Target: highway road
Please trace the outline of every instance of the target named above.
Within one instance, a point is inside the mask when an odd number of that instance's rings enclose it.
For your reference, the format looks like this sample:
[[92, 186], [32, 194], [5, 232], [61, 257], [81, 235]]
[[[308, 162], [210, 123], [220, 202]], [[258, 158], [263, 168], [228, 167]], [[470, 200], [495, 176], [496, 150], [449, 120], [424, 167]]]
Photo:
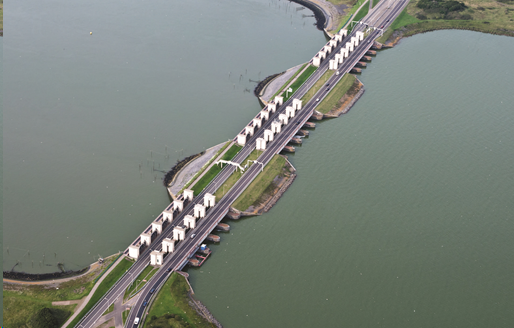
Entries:
[[[254, 179], [259, 174], [261, 169], [260, 165], [251, 165], [239, 180], [215, 206], [207, 210], [206, 217], [198, 220], [196, 228], [187, 232], [185, 240], [178, 242], [174, 252], [165, 257], [163, 266], [144, 287], [140, 294], [127, 319], [127, 327], [132, 326], [136, 317], [142, 318], [145, 308], [142, 303], [149, 300], [162, 286], [171, 272], [181, 269], [186, 263], [189, 257], [197, 251], [198, 247], [228, 212], [230, 206]], [[132, 283], [148, 264], [150, 260], [150, 252], [154, 250], [161, 250], [162, 240], [172, 236], [173, 227], [182, 224], [185, 215], [192, 215], [194, 205], [198, 203], [202, 204], [205, 193], [214, 193], [236, 169], [232, 166], [226, 166], [200, 194], [187, 204], [184, 209], [173, 221], [152, 243], [147, 249], [142, 252], [134, 265], [129, 269], [84, 318], [76, 327], [89, 328], [94, 327], [96, 322], [113, 302], [119, 297], [123, 297], [126, 288]], [[328, 90], [324, 87], [307, 103], [297, 113], [282, 129], [280, 133], [275, 135], [274, 140], [266, 145], [267, 149], [263, 152], [257, 160], [262, 163], [267, 164], [275, 154], [279, 153], [288, 142], [311, 116], [316, 106], [320, 103], [343, 76], [357, 63], [373, 44], [373, 40], [379, 36], [381, 32], [378, 28], [370, 33], [338, 68], [339, 74], [335, 74], [327, 81], [329, 85]], [[248, 140], [246, 144], [232, 160], [241, 164], [255, 148], [256, 139], [263, 136], [263, 131], [270, 128], [271, 124], [286, 107], [292, 104], [294, 98], [300, 99], [317, 81], [327, 71], [329, 62], [355, 33], [367, 29], [365, 24], [357, 24], [351, 33], [332, 51], [311, 76], [295, 93], [292, 97], [281, 106], [277, 110]], [[382, 1], [360, 22], [373, 26], [386, 28], [401, 12], [408, 2], [407, 0]], [[173, 208], [171, 203], [165, 210]], [[195, 238], [190, 237], [194, 232]]]

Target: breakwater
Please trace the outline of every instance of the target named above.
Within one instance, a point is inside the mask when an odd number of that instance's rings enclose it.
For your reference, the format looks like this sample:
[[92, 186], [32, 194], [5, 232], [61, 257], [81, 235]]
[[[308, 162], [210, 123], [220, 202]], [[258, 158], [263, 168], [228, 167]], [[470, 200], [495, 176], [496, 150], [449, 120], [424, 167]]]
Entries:
[[280, 75], [285, 73], [285, 70], [284, 72], [273, 74], [267, 77], [263, 80], [258, 83], [254, 90], [254, 94], [256, 97], [260, 97], [260, 94], [267, 84], [271, 82], [275, 77], [280, 76]]
[[304, 6], [312, 11], [316, 20], [316, 24], [315, 25], [319, 30], [323, 30], [325, 28], [326, 20], [325, 14], [322, 9], [313, 3], [308, 1], [302, 0], [290, 0], [290, 1], [301, 5]]
[[171, 170], [166, 173], [163, 180], [164, 187], [168, 187], [169, 185], [173, 180], [175, 176], [179, 173], [181, 169], [187, 165], [187, 164], [200, 156], [204, 154], [204, 152], [202, 152], [197, 154], [189, 156], [180, 161], [177, 162], [171, 169]]
[[79, 270], [75, 271], [71, 270], [61, 272], [45, 273], [32, 274], [23, 272], [7, 271], [3, 271], [3, 278], [8, 279], [24, 281], [38, 281], [58, 279], [73, 277], [84, 273], [89, 270], [89, 266]]

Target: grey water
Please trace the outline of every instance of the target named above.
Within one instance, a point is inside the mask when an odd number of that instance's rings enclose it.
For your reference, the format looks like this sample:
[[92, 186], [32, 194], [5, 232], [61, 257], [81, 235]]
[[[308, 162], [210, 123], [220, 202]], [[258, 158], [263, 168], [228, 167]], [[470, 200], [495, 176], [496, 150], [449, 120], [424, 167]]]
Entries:
[[[214, 255], [200, 268], [188, 270], [196, 295], [226, 327], [370, 327], [510, 327], [514, 322], [511, 299], [514, 292], [513, 227], [514, 172], [512, 66], [514, 39], [465, 31], [438, 31], [404, 39], [397, 47], [379, 53], [360, 77], [367, 90], [350, 112], [337, 119], [322, 122], [289, 159], [298, 171], [298, 178], [268, 214], [229, 223], [233, 230], [223, 235], [220, 245], [210, 245]], [[3, 268], [29, 272], [55, 271], [58, 260], [73, 270], [126, 247], [169, 202], [156, 169], [170, 168], [176, 160], [233, 137], [260, 108], [254, 96], [244, 90], [253, 88], [255, 81], [308, 60], [325, 42], [323, 34], [312, 26], [314, 20], [284, 1], [255, 1], [111, 2], [92, 1], [79, 7], [60, 0], [42, 5], [35, 1], [12, 5], [5, 25], [10, 28], [3, 40], [4, 85], [3, 164], [4, 209]]]

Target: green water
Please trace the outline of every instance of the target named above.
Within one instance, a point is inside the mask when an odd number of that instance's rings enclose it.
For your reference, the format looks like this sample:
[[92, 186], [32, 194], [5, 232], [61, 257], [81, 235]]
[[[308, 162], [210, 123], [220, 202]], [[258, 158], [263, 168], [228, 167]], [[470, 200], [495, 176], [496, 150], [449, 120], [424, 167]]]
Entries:
[[[298, 179], [267, 215], [230, 222], [233, 231], [222, 235], [222, 244], [211, 246], [214, 255], [199, 269], [189, 270], [196, 295], [226, 327], [510, 327], [514, 325], [513, 204], [514, 193], [513, 68], [514, 39], [464, 31], [440, 31], [408, 38], [395, 48], [380, 53], [360, 77], [368, 90], [347, 115], [320, 124], [289, 159], [298, 170]], [[3, 46], [3, 131], [3, 267], [31, 272], [55, 271], [59, 260], [72, 270], [87, 265], [100, 255], [105, 256], [124, 249], [169, 202], [156, 169], [168, 169], [177, 160], [235, 136], [260, 108], [254, 96], [244, 89], [253, 89], [254, 81], [308, 60], [326, 42], [321, 32], [315, 30], [310, 13], [284, 1], [199, 1], [92, 1], [79, 5], [61, 1], [10, 3]]]
[[80, 4], [60, 1], [11, 3], [5, 19], [4, 56], [4, 102], [4, 214], [3, 268], [30, 272], [54, 272], [59, 261], [68, 269], [83, 268], [97, 259], [125, 249], [170, 202], [161, 181], [163, 174], [152, 169], [169, 170], [177, 160], [233, 138], [261, 108], [253, 95], [254, 82], [308, 60], [325, 42], [323, 34], [314, 27], [314, 17], [302, 17], [307, 11], [295, 11], [296, 5], [259, 0], [219, 1], [90, 1]]
[[514, 131], [512, 60], [508, 55], [514, 51], [514, 39], [463, 31], [440, 31], [405, 39], [398, 47], [380, 53], [360, 77], [368, 90], [347, 115], [319, 124], [291, 159], [298, 172], [298, 177], [280, 201], [268, 214], [231, 224], [232, 233], [222, 235], [222, 244], [213, 247], [214, 255], [202, 268], [189, 271], [197, 295], [226, 327], [509, 327], [513, 326], [514, 263], [512, 259], [514, 223]]

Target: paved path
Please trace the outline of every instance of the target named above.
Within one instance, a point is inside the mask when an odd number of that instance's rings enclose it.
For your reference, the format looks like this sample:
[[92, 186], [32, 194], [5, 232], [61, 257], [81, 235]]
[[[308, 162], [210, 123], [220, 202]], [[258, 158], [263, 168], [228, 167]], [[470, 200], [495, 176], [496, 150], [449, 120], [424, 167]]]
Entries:
[[125, 256], [121, 256], [103, 275], [96, 283], [89, 294], [89, 295], [84, 298], [82, 304], [76, 308], [74, 313], [65, 323], [62, 327], [67, 327], [84, 308], [89, 301], [96, 290], [100, 284], [111, 271], [125, 258]]
[[79, 278], [91, 273], [99, 267], [102, 266], [97, 262], [96, 262], [89, 266], [91, 267], [86, 272], [80, 275], [66, 278], [56, 279], [51, 280], [33, 281], [24, 281], [8, 279], [3, 279], [4, 284], [5, 283], [15, 284], [30, 285], [37, 285], [58, 284]]
[[265, 100], [267, 102], [269, 102], [273, 96], [291, 77], [301, 68], [303, 64], [301, 64], [296, 66], [289, 69], [281, 75], [277, 77], [271, 82], [266, 86], [263, 94], [261, 98]]

